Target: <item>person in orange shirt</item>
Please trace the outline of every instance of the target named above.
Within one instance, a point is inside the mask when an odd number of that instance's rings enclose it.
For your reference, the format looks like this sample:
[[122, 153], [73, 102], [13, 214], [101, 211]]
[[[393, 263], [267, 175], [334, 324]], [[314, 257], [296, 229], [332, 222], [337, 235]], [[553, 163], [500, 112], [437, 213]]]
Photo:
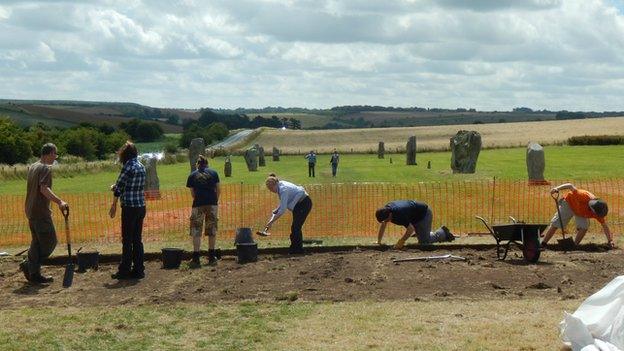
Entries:
[[562, 221], [564, 228], [574, 215], [576, 225], [576, 235], [574, 239], [575, 246], [580, 243], [588, 230], [590, 218], [594, 218], [602, 225], [603, 231], [611, 248], [615, 247], [612, 234], [606, 222], [605, 217], [608, 212], [608, 208], [607, 203], [588, 191], [580, 189], [569, 183], [565, 183], [551, 189], [550, 194], [557, 193], [562, 190], [570, 190], [559, 203], [559, 210], [561, 217], [561, 221], [558, 213], [555, 213], [547, 230], [545, 231], [541, 246], [545, 247], [556, 231], [561, 228]]

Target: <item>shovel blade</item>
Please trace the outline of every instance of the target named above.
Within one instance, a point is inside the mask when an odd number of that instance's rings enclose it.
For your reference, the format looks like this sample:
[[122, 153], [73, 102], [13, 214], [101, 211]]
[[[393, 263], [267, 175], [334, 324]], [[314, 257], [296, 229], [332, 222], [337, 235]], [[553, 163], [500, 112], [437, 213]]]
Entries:
[[67, 264], [64, 274], [63, 281], [63, 287], [67, 288], [71, 286], [73, 282], [74, 270], [74, 265], [74, 263]]
[[574, 239], [570, 237], [563, 239], [558, 239], [558, 243], [560, 247], [564, 250], [569, 251], [573, 249], [574, 249], [575, 246]]

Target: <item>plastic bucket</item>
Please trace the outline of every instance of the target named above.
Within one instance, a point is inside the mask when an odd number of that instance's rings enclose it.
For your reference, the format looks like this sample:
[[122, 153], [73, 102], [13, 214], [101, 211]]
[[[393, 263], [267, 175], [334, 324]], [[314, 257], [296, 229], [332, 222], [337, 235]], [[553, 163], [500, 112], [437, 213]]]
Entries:
[[235, 244], [248, 243], [254, 243], [253, 237], [252, 236], [252, 232], [251, 228], [245, 227], [241, 227], [243, 228], [236, 228]]
[[257, 243], [240, 243], [236, 244], [237, 254], [237, 261], [239, 264], [251, 262], [256, 262], [258, 255], [258, 250]]
[[78, 271], [83, 272], [90, 268], [93, 269], [98, 269], [99, 263], [99, 252], [95, 251], [90, 252], [78, 252], [77, 256]]
[[160, 251], [162, 251], [162, 260], [164, 269], [176, 269], [180, 266], [182, 259], [183, 253], [183, 249], [173, 248], [164, 248]]

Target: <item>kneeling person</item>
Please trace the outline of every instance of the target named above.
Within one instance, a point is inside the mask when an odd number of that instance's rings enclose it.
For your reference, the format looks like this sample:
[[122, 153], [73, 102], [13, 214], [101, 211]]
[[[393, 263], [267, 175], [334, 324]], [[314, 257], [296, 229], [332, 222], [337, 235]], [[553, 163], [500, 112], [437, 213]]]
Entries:
[[402, 249], [407, 239], [415, 233], [420, 244], [428, 244], [438, 242], [449, 242], [455, 239], [454, 235], [450, 232], [446, 226], [442, 226], [434, 232], [431, 232], [433, 214], [430, 207], [426, 203], [409, 200], [393, 201], [378, 209], [375, 214], [377, 221], [381, 223], [378, 235], [377, 243], [381, 245], [387, 223], [389, 222], [406, 227], [406, 232], [394, 246], [397, 249]]
[[217, 263], [217, 253], [215, 248], [217, 231], [218, 215], [218, 201], [220, 194], [219, 176], [217, 172], [209, 168], [207, 159], [203, 155], [199, 155], [197, 162], [197, 169], [189, 175], [186, 186], [190, 189], [193, 199], [192, 210], [190, 220], [190, 234], [193, 240], [193, 253], [191, 265], [195, 267], [200, 267], [200, 249], [202, 230], [208, 236], [209, 248], [208, 252], [209, 258], [208, 264], [213, 265]]

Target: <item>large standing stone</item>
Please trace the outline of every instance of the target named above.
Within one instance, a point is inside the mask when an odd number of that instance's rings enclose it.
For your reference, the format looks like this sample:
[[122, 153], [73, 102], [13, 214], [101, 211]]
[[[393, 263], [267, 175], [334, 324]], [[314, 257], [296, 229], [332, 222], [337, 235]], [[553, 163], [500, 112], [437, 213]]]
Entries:
[[259, 157], [258, 161], [258, 165], [261, 167], [265, 167], [266, 165], [264, 150], [264, 148], [258, 144], [255, 144], [254, 146], [258, 151], [258, 157]]
[[196, 163], [199, 155], [203, 153], [205, 150], [205, 146], [204, 139], [202, 138], [196, 138], [191, 141], [189, 148], [189, 160], [191, 171], [197, 170], [196, 169]]
[[146, 173], [145, 186], [145, 197], [150, 200], [155, 199], [160, 199], [159, 184], [159, 179], [157, 173], [157, 164], [158, 160], [156, 156], [150, 155], [152, 156], [146, 156], [142, 158], [142, 163], [144, 164]]
[[230, 156], [227, 156], [225, 160], [224, 169], [225, 178], [226, 177], [231, 177], [232, 175], [232, 167], [231, 160]]
[[526, 160], [529, 183], [534, 184], [542, 184], [547, 183], [544, 178], [545, 162], [545, 156], [543, 147], [539, 143], [530, 142], [527, 147], [526, 156]]
[[410, 136], [408, 140], [406, 147], [406, 164], [409, 165], [416, 165], [416, 136]]
[[244, 156], [248, 170], [251, 171], [257, 171], [258, 165], [258, 150], [254, 147], [247, 149], [244, 154]]
[[279, 161], [280, 157], [280, 152], [278, 148], [274, 147], [273, 146], [272, 153], [272, 157], [273, 161]]
[[482, 145], [480, 133], [473, 131], [459, 130], [456, 135], [450, 138], [450, 146], [452, 154], [451, 159], [451, 167], [454, 173], [474, 173], [476, 168], [477, 159]]
[[379, 159], [383, 159], [385, 154], [385, 145], [383, 141], [380, 141], [378, 147], [378, 157]]

